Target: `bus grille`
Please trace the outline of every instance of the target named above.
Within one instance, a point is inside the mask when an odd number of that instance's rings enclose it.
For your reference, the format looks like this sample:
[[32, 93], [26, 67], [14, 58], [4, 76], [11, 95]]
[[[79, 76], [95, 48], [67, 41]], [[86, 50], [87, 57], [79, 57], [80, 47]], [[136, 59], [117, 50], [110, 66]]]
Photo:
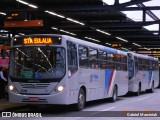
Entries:
[[32, 84], [21, 84], [22, 89], [23, 88], [27, 88], [40, 89], [44, 89], [48, 87], [49, 87], [50, 84], [34, 84], [30, 83]]

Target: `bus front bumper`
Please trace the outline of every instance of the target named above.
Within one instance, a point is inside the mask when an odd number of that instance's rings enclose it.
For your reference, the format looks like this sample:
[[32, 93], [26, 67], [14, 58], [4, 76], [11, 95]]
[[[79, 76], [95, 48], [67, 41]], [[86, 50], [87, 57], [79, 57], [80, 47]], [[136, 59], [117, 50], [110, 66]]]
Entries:
[[35, 104], [58, 104], [67, 105], [67, 94], [64, 93], [66, 92], [56, 93], [58, 94], [46, 95], [29, 95], [19, 94], [11, 92], [9, 92], [9, 102], [16, 103], [20, 103]]

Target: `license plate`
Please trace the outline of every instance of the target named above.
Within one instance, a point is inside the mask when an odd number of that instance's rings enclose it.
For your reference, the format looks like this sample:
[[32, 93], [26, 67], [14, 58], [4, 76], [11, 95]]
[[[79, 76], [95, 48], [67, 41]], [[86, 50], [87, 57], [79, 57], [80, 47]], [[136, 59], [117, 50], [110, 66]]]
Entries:
[[38, 101], [39, 98], [37, 97], [29, 97], [29, 100], [32, 101]]

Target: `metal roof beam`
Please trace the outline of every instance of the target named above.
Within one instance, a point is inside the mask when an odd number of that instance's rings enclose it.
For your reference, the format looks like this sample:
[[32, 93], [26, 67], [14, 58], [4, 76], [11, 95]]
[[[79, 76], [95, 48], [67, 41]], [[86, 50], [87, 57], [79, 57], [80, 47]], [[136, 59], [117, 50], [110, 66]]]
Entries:
[[[143, 9], [143, 20], [145, 23], [146, 19], [146, 15], [144, 14], [148, 14], [152, 19], [156, 21], [160, 20], [159, 17], [158, 17], [150, 10], [145, 10], [146, 6], [145, 5], [141, 3], [142, 4], [138, 4], [137, 6]], [[158, 23], [159, 25], [159, 36], [160, 34], [160, 23]]]
[[[93, 6], [76, 6], [68, 7], [64, 6], [63, 9], [61, 8], [56, 7], [52, 10], [56, 11], [60, 11], [61, 13], [61, 11], [65, 13], [66, 12], [76, 12], [91, 11], [98, 11], [96, 12], [103, 11], [110, 11], [112, 8], [112, 11], [142, 11], [143, 9], [144, 8], [134, 7], [123, 7], [125, 8], [119, 7], [115, 7], [115, 5], [95, 5]], [[46, 8], [41, 9], [43, 8], [39, 9], [28, 9], [30, 8], [22, 9], [10, 9], [12, 8], [6, 9], [1, 9], [0, 7], [0, 11], [3, 12], [43, 12], [48, 8], [44, 9]], [[160, 10], [160, 6], [147, 6], [146, 5], [145, 10]]]
[[60, 12], [67, 12], [71, 11], [69, 12], [77, 11], [75, 12], [86, 11], [104, 11], [109, 10], [107, 11], [112, 10], [116, 10], [114, 11], [122, 10], [126, 7], [132, 5], [139, 4], [145, 2], [150, 1], [152, 0], [133, 0], [135, 1], [125, 2], [127, 3], [118, 4], [116, 3], [120, 3], [119, 2], [115, 2], [116, 4], [112, 5], [94, 5], [88, 6], [90, 5], [76, 6], [78, 5], [74, 6], [62, 6], [60, 7], [54, 6], [52, 9], [57, 12], [59, 11]]
[[148, 14], [153, 20], [159, 20], [159, 19], [152, 11], [144, 9], [147, 7], [143, 4], [138, 4], [137, 6], [143, 9], [144, 10], [146, 10], [144, 12]]
[[136, 7], [130, 7], [122, 8], [118, 8], [118, 10], [123, 11], [135, 11], [148, 10], [160, 10], [160, 6], [148, 6], [144, 8]]
[[[98, 11], [96, 12], [103, 11], [112, 11], [110, 10], [115, 11], [142, 11], [143, 9], [144, 8], [135, 7], [117, 7], [114, 5], [96, 5], [92, 6], [77, 6], [67, 7], [65, 6], [61, 8], [57, 7], [55, 7], [54, 6], [53, 11], [65, 12], [63, 13], [68, 12], [78, 12], [89, 11], [87, 12], [92, 11]], [[1, 12], [43, 12], [48, 8], [44, 9], [46, 8], [40, 9], [14, 9], [8, 8], [10, 9], [0, 9]], [[146, 8], [145, 6], [145, 10], [160, 10], [160, 6], [147, 6]]]
[[133, 5], [138, 4], [149, 1], [152, 1], [150, 0], [131, 0], [131, 1], [120, 4], [114, 6], [121, 7], [125, 7]]
[[158, 33], [160, 31], [158, 30], [144, 30], [140, 29], [136, 28], [138, 29], [112, 29], [108, 31], [113, 32], [131, 32], [129, 33], [133, 32], [137, 32], [148, 33]]
[[[115, 11], [141, 11], [144, 9], [137, 7], [122, 7], [115, 5], [102, 5], [104, 6], [100, 5], [96, 5], [92, 6], [77, 6], [67, 7], [65, 6], [61, 8], [57, 7], [54, 7], [53, 10], [57, 12], [65, 12], [63, 13], [68, 12], [84, 12], [89, 11], [87, 12], [94, 11], [98, 11], [96, 12], [103, 11], [112, 11], [110, 10]], [[144, 10], [160, 10], [160, 6], [148, 6], [144, 8], [146, 9]]]
[[158, 21], [148, 21], [142, 22], [144, 21], [140, 22], [104, 22], [106, 21], [102, 22], [89, 22], [88, 25], [91, 26], [97, 26], [97, 28], [100, 27], [137, 27], [146, 26], [154, 24], [160, 24], [160, 20], [156, 20]]
[[155, 35], [144, 35], [138, 34], [140, 35], [131, 34], [133, 35], [122, 35], [119, 37], [125, 37], [127, 39], [134, 38], [138, 38], [136, 39], [141, 38], [141, 41], [143, 37], [143, 39], [148, 38], [146, 39], [151, 38], [149, 39], [155, 38], [159, 38], [159, 36]]

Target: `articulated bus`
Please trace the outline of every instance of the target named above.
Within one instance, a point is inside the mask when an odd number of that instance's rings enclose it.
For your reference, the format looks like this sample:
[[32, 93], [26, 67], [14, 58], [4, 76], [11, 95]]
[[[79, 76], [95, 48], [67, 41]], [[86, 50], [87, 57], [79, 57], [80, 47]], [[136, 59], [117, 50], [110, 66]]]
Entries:
[[84, 107], [86, 102], [89, 101], [107, 98], [111, 98], [113, 102], [117, 100], [117, 96], [125, 95], [128, 91], [128, 89], [127, 52], [125, 52], [104, 46], [82, 40], [72, 37], [64, 35], [44, 34], [31, 35], [18, 37], [13, 37], [11, 44], [10, 58], [9, 71], [9, 101], [16, 103], [25, 103], [30, 105], [39, 104], [58, 104], [67, 105], [74, 104], [77, 110], [82, 110]]
[[141, 91], [144, 91], [153, 92], [154, 88], [158, 87], [159, 81], [159, 73], [158, 58], [156, 58], [149, 56], [139, 54], [131, 52], [128, 52], [128, 62], [129, 80], [129, 87], [128, 91], [131, 92], [135, 92], [137, 96], [138, 95], [139, 95]]

